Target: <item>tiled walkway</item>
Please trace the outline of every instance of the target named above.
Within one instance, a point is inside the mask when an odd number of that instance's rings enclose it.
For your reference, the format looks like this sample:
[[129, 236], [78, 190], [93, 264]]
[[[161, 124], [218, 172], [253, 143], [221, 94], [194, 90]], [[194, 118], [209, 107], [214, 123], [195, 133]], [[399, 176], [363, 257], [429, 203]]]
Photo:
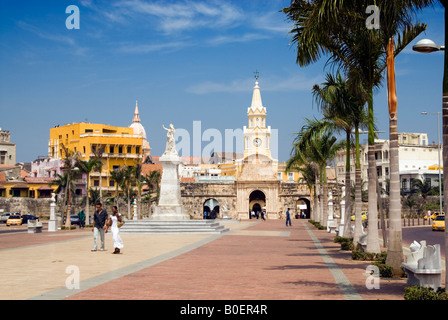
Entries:
[[[119, 291], [120, 299], [139, 300], [375, 300], [403, 300], [405, 279], [392, 280], [380, 279], [380, 288], [369, 290], [366, 286], [368, 262], [352, 261], [349, 252], [341, 251], [339, 244], [333, 243], [334, 235], [316, 229], [305, 220], [293, 220], [293, 227], [284, 227], [284, 221], [247, 221], [227, 223], [231, 231], [223, 235], [122, 235], [125, 247], [120, 255], [113, 255], [111, 234], [106, 235], [106, 251], [91, 253], [92, 235], [91, 230], [35, 234], [6, 234], [0, 236], [0, 293], [0, 299], [36, 299], [115, 300]], [[72, 286], [79, 277], [79, 289]]]

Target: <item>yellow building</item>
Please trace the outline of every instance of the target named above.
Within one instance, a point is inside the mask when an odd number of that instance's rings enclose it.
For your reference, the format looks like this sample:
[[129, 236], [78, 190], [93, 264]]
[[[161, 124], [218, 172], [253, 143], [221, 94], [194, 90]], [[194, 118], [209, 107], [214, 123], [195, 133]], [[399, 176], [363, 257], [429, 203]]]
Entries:
[[79, 152], [80, 158], [85, 161], [94, 157], [98, 152], [104, 164], [102, 168], [101, 172], [92, 172], [90, 175], [90, 181], [89, 185], [94, 188], [99, 188], [101, 183], [101, 189], [104, 194], [112, 195], [116, 189], [114, 180], [110, 178], [110, 171], [118, 169], [124, 166], [134, 166], [142, 162], [144, 149], [144, 139], [143, 135], [134, 133], [134, 128], [130, 127], [116, 127], [102, 124], [82, 123], [76, 123], [50, 129], [50, 137], [48, 147], [48, 154], [51, 159], [62, 159], [66, 156], [63, 151], [63, 146], [74, 152]]

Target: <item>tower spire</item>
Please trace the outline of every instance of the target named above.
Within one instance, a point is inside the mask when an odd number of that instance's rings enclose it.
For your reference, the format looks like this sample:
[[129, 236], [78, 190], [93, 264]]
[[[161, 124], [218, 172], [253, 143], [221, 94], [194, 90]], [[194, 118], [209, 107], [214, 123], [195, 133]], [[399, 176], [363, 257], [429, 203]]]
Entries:
[[139, 116], [138, 104], [138, 100], [136, 100], [136, 104], [135, 109], [133, 121], [135, 123], [140, 123], [141, 121], [140, 117]]
[[260, 90], [258, 79], [259, 79], [259, 73], [257, 70], [255, 73], [254, 71], [256, 81], [255, 84], [252, 101], [251, 108], [254, 112], [259, 111], [263, 112], [263, 108]]

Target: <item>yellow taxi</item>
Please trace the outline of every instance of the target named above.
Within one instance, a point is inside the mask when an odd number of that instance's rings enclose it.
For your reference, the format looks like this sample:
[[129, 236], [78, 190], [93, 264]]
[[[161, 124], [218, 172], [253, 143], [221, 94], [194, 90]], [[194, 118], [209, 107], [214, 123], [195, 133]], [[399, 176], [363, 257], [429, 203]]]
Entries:
[[[434, 212], [430, 215], [430, 219], [433, 220], [435, 220], [438, 215], [440, 215], [440, 211], [436, 211]], [[424, 217], [425, 221], [426, 219], [427, 221], [428, 217], [426, 214]], [[444, 215], [445, 213], [446, 212], [441, 213]]]
[[6, 224], [7, 226], [16, 225], [21, 225], [22, 223], [22, 217], [18, 215], [12, 215], [7, 219]]
[[438, 215], [433, 222], [432, 227], [432, 229], [433, 231], [440, 230], [444, 231], [445, 229], [445, 215]]
[[[368, 215], [367, 211], [362, 211], [361, 213], [362, 221], [365, 221], [367, 218], [367, 213]], [[351, 218], [352, 221], [355, 221], [355, 215], [352, 215]]]

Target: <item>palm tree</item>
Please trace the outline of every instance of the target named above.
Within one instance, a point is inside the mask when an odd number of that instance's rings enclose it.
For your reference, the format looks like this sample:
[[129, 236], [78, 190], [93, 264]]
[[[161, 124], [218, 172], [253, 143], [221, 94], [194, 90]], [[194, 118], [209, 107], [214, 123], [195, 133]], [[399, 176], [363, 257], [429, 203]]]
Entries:
[[[358, 6], [357, 10], [353, 9], [354, 4], [344, 1], [317, 0], [311, 2], [298, 0], [293, 2], [291, 7], [283, 10], [295, 24], [291, 32], [293, 36], [292, 42], [297, 45], [297, 63], [303, 67], [317, 61], [324, 55], [329, 55], [327, 63], [334, 65], [344, 72], [353, 93], [359, 96], [358, 100], [368, 102], [369, 140], [369, 218], [369, 226], [376, 226], [377, 212], [376, 181], [376, 168], [374, 154], [374, 139], [373, 90], [381, 84], [383, 70], [385, 63], [381, 60], [383, 52], [378, 34], [367, 29], [364, 19], [360, 19], [357, 12], [365, 12], [365, 3], [361, 6], [355, 1]], [[379, 252], [378, 231], [371, 227], [369, 234], [367, 250], [371, 252]]]
[[133, 195], [133, 186], [135, 183], [134, 168], [129, 166], [125, 166], [121, 169], [123, 170], [123, 178], [120, 185], [121, 189], [122, 189], [127, 200], [128, 215], [128, 219], [131, 219], [131, 199]]
[[[336, 129], [341, 130], [346, 134], [346, 165], [345, 184], [348, 191], [351, 186], [351, 162], [350, 164], [352, 142], [351, 137], [354, 128], [358, 128], [362, 125], [367, 125], [367, 117], [364, 110], [364, 101], [359, 101], [359, 97], [353, 93], [347, 82], [339, 72], [336, 76], [328, 74], [322, 88], [316, 85], [313, 88], [313, 94], [321, 109], [325, 118], [333, 123]], [[343, 237], [350, 237], [351, 233], [350, 223], [351, 209], [351, 195], [347, 191], [345, 201], [346, 205], [344, 233]], [[359, 153], [359, 135], [357, 141], [358, 142], [357, 149]], [[359, 216], [362, 210], [359, 209]], [[357, 200], [361, 203], [361, 198]]]
[[[368, 152], [369, 164], [369, 229], [367, 251], [372, 252], [379, 252], [377, 222], [376, 171], [374, 153], [374, 142], [375, 136], [373, 122], [373, 89], [381, 84], [383, 77], [383, 71], [389, 61], [388, 78], [392, 80], [391, 64], [392, 56], [396, 56], [419, 32], [424, 25], [410, 25], [409, 13], [415, 8], [422, 8], [433, 1], [404, 0], [390, 1], [385, 0], [374, 2], [380, 7], [381, 17], [381, 30], [368, 30], [365, 25], [365, 18], [358, 14], [365, 11], [365, 1], [358, 0], [352, 1], [341, 1], [319, 0], [310, 2], [295, 0], [290, 7], [283, 10], [295, 24], [292, 31], [293, 37], [293, 42], [297, 44], [297, 62], [301, 65], [307, 65], [318, 60], [324, 54], [330, 54], [329, 62], [335, 63], [344, 70], [348, 79], [359, 88], [359, 92], [364, 95], [368, 103], [369, 129], [369, 148]], [[401, 224], [397, 225], [395, 220], [399, 209], [394, 207], [392, 215], [394, 219], [394, 223], [389, 230], [394, 234], [388, 238], [394, 239], [388, 243], [391, 254], [388, 260], [394, 262], [394, 267], [398, 266], [403, 258], [402, 252], [401, 229]], [[390, 40], [400, 32], [402, 32], [395, 50], [391, 50]], [[396, 191], [397, 180], [394, 173], [393, 183], [391, 180], [391, 194]], [[394, 82], [389, 82], [389, 92], [394, 92]], [[392, 110], [395, 96], [389, 95]], [[394, 154], [394, 159], [391, 164], [397, 161]], [[395, 126], [391, 131], [394, 135]], [[392, 121], [391, 126], [397, 124]], [[398, 203], [394, 199], [394, 206]]]
[[345, 141], [337, 142], [337, 138], [333, 134], [332, 127], [325, 121], [313, 120], [305, 119], [307, 123], [303, 126], [301, 130], [297, 135], [294, 142], [293, 156], [290, 160], [290, 167], [296, 160], [298, 165], [300, 165], [301, 157], [305, 156], [308, 157], [310, 162], [314, 162], [319, 169], [320, 175], [320, 179], [322, 186], [322, 197], [321, 201], [322, 211], [321, 224], [326, 226], [328, 217], [328, 190], [326, 168], [328, 161], [334, 158], [337, 152], [345, 146]]
[[[395, 78], [395, 57], [413, 40], [426, 29], [427, 25], [414, 22], [414, 14], [419, 10], [435, 2], [431, 0], [410, 0], [388, 1], [383, 0], [377, 3], [380, 10], [380, 18], [381, 22], [380, 31], [381, 36], [386, 58], [387, 70], [387, 82], [389, 111], [390, 159], [390, 183], [389, 210], [390, 222], [387, 263], [392, 266], [394, 274], [398, 276], [401, 272], [401, 264], [403, 260], [402, 235], [401, 224], [401, 207], [400, 194], [398, 128], [397, 119], [397, 100]], [[394, 37], [397, 37], [397, 44], [395, 45]]]
[[157, 202], [159, 197], [160, 191], [161, 172], [158, 170], [153, 170], [146, 174], [144, 178], [150, 190], [150, 192], [152, 191], [156, 191], [156, 198], [153, 200]]
[[56, 194], [60, 194], [62, 192], [64, 196], [62, 202], [62, 212], [65, 212], [67, 198], [66, 193], [68, 182], [72, 185], [67, 189], [71, 190], [75, 190], [77, 188], [76, 187], [72, 181], [69, 182], [69, 177], [67, 172], [66, 172], [61, 175], [59, 174], [56, 175], [56, 179], [52, 181], [49, 185], [52, 186], [57, 186], [57, 188], [55, 192]]
[[86, 223], [88, 224], [90, 220], [90, 200], [89, 193], [90, 187], [89, 189], [90, 181], [90, 173], [96, 170], [99, 166], [103, 164], [102, 160], [98, 158], [92, 158], [86, 161], [78, 159], [75, 164], [76, 167], [79, 168], [80, 172], [83, 173], [87, 175], [86, 180], [86, 208], [85, 206]]
[[125, 178], [124, 167], [118, 169], [111, 171], [110, 170], [110, 175], [113, 180], [114, 180], [115, 184], [115, 188], [116, 188], [114, 200], [116, 206], [118, 207], [119, 205], [119, 189], [123, 183]]
[[64, 203], [67, 202], [66, 213], [66, 218], [65, 227], [69, 229], [71, 225], [70, 214], [71, 216], [71, 206], [72, 192], [76, 190], [76, 187], [74, 187], [73, 182], [79, 170], [75, 167], [75, 163], [78, 161], [80, 154], [79, 152], [74, 152], [70, 150], [63, 144], [60, 145], [65, 155], [63, 159], [63, 166], [66, 176], [67, 174], [64, 199]]
[[314, 203], [313, 208], [311, 211], [310, 218], [315, 221], [317, 217], [315, 212], [317, 212], [319, 207], [318, 203], [317, 188], [317, 183], [318, 169], [315, 164], [309, 161], [305, 155], [296, 151], [286, 163], [286, 172], [296, 171], [300, 173], [301, 177], [300, 176], [299, 181], [303, 180], [306, 183], [312, 197]]

